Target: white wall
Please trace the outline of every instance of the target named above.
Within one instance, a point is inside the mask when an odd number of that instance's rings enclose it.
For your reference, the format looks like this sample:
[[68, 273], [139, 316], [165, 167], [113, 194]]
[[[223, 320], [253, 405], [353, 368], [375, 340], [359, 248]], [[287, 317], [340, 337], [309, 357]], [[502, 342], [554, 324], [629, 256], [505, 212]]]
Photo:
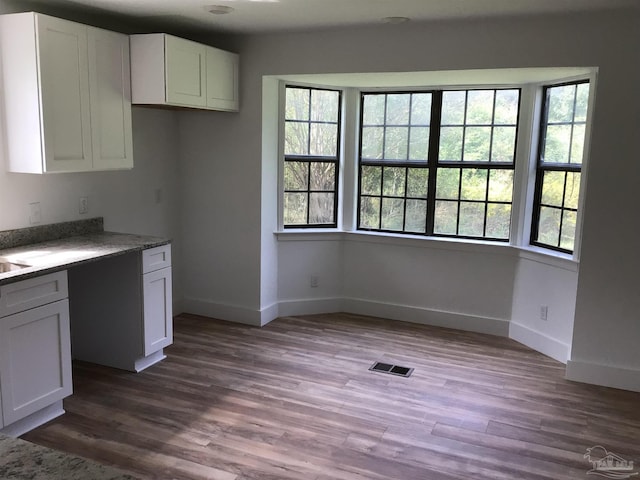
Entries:
[[[105, 230], [168, 237], [173, 239], [174, 267], [174, 297], [181, 299], [181, 260], [180, 243], [180, 207], [177, 130], [176, 116], [173, 112], [134, 107], [133, 112], [134, 169], [124, 171], [42, 175], [7, 173], [4, 168], [0, 169], [0, 230], [29, 227], [29, 203], [39, 202], [42, 210], [41, 225], [101, 216], [104, 217]], [[89, 201], [89, 214], [79, 215], [79, 200], [80, 196], [87, 196]], [[161, 202], [157, 204], [157, 190], [161, 190]], [[0, 158], [0, 164], [4, 165], [4, 158]]]
[[[574, 322], [578, 269], [577, 263], [568, 261], [564, 262], [560, 261], [546, 262], [540, 257], [530, 255], [519, 259], [515, 279], [509, 336], [564, 363], [570, 358]], [[547, 306], [547, 320], [542, 320], [540, 309], [542, 305]]]
[[[190, 285], [188, 294], [210, 303], [237, 305], [255, 320], [271, 301], [260, 286], [278, 284], [280, 300], [298, 299], [302, 293], [284, 277], [302, 270], [300, 249], [292, 245], [280, 246], [274, 263], [271, 232], [277, 228], [276, 197], [265, 193], [277, 179], [277, 161], [269, 154], [262, 163], [261, 115], [263, 76], [314, 73], [444, 70], [483, 68], [594, 66], [600, 70], [593, 128], [592, 150], [572, 350], [573, 360], [624, 368], [631, 387], [640, 388], [640, 357], [636, 354], [640, 336], [640, 324], [637, 320], [640, 285], [640, 256], [636, 250], [639, 228], [635, 220], [635, 179], [640, 178], [634, 139], [637, 129], [640, 94], [637, 88], [640, 65], [635, 61], [640, 22], [637, 12], [580, 14], [472, 21], [456, 21], [289, 34], [251, 36], [240, 39], [242, 112], [232, 121], [208, 123], [218, 135], [189, 134], [189, 128], [199, 128], [194, 120], [180, 132], [187, 140], [190, 169], [185, 180], [186, 188], [197, 188], [206, 176], [211, 192], [206, 197], [214, 223], [185, 238], [186, 250], [192, 252], [187, 268], [195, 268], [208, 287]], [[344, 291], [351, 295], [435, 310], [459, 308], [462, 313], [505, 320], [513, 318], [527, 326], [534, 303], [520, 302], [529, 284], [551, 282], [566, 291], [567, 303], [555, 308], [549, 292], [537, 291], [535, 302], [549, 304], [551, 315], [558, 310], [570, 317], [574, 279], [565, 273], [501, 259], [496, 270], [484, 254], [464, 254], [465, 262], [445, 262], [451, 255], [405, 248], [386, 248], [346, 242], [344, 260], [353, 267], [344, 273]], [[459, 281], [470, 291], [473, 282], [489, 278], [505, 295], [457, 296], [458, 308], [445, 290], [431, 282], [429, 274], [442, 275], [445, 271], [447, 279]], [[375, 258], [379, 268], [391, 268], [385, 254], [407, 267], [402, 270], [387, 272], [388, 284], [368, 279], [367, 262]], [[424, 291], [413, 290], [411, 298], [395, 283], [400, 276], [423, 282]], [[205, 267], [226, 279], [226, 283], [209, 277], [201, 263], [205, 245], [214, 257]], [[545, 332], [566, 343], [569, 319], [554, 331]], [[185, 215], [192, 217], [199, 205], [189, 198]], [[304, 266], [305, 271], [320, 268], [325, 257]], [[235, 264], [237, 260], [243, 272], [240, 276]], [[324, 244], [319, 251], [333, 249]], [[327, 258], [333, 263], [335, 252]]]

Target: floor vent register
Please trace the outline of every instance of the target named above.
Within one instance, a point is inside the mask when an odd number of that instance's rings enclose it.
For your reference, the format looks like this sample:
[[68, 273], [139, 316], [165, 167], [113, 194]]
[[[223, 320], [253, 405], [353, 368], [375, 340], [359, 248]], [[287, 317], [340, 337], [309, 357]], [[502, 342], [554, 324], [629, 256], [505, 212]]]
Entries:
[[370, 371], [390, 374], [403, 377], [409, 377], [414, 369], [412, 368], [395, 365], [379, 362], [375, 362], [369, 369]]

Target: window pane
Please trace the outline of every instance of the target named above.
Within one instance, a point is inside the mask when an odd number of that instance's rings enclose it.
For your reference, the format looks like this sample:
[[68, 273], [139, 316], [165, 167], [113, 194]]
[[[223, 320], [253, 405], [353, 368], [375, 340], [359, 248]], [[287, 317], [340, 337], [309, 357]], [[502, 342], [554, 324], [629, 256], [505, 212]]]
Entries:
[[284, 198], [284, 223], [290, 225], [299, 225], [306, 224], [307, 220], [307, 193], [285, 193]]
[[389, 160], [407, 160], [408, 156], [407, 147], [408, 149], [408, 135], [409, 131], [408, 127], [388, 127], [385, 131], [385, 146], [384, 159]]
[[492, 123], [493, 112], [494, 90], [480, 90], [476, 91], [468, 91], [466, 124], [484, 125], [488, 125]]
[[362, 196], [360, 203], [360, 228], [366, 228], [379, 229], [380, 227], [379, 221], [380, 215], [380, 198], [376, 197], [366, 197]]
[[432, 94], [419, 94], [417, 93], [412, 95], [411, 118], [411, 125], [430, 125], [431, 110], [432, 98]]
[[412, 127], [410, 130], [410, 145], [409, 160], [420, 160], [426, 162], [428, 158], [429, 138], [430, 130], [429, 132], [429, 127]]
[[560, 247], [569, 250], [573, 250], [575, 241], [575, 236], [577, 215], [576, 212], [570, 211], [564, 211], [563, 214], [562, 231], [560, 239]]
[[574, 108], [574, 101], [576, 88], [575, 85], [568, 85], [564, 86], [553, 87], [548, 89], [549, 100], [548, 115], [548, 123], [565, 122], [570, 122], [573, 120]]
[[460, 202], [460, 208], [459, 229], [458, 234], [465, 236], [482, 237], [484, 228], [484, 213], [485, 203]]
[[284, 167], [284, 186], [285, 190], [307, 190], [308, 186], [308, 162], [298, 162], [286, 161]]
[[428, 189], [428, 169], [424, 168], [408, 168], [407, 191], [407, 196], [417, 198], [426, 198]]
[[545, 205], [561, 207], [564, 193], [565, 172], [547, 171], [543, 173], [543, 181], [541, 203]]
[[381, 195], [381, 183], [382, 167], [368, 166], [362, 166], [361, 171], [361, 193], [364, 195]]
[[311, 121], [332, 122], [338, 122], [339, 92], [335, 91], [313, 90], [311, 92]]
[[309, 193], [309, 224], [328, 224], [334, 222], [334, 193]]
[[440, 133], [439, 157], [439, 161], [460, 161], [462, 157], [462, 149], [463, 127], [442, 127]]
[[543, 162], [550, 163], [569, 163], [569, 153], [571, 142], [571, 125], [549, 125], [546, 130], [545, 147], [544, 151]]
[[565, 208], [570, 208], [577, 209], [578, 207], [580, 189], [581, 173], [579, 172], [568, 172], [566, 182], [565, 201]]
[[511, 163], [514, 161], [514, 157], [516, 137], [516, 127], [495, 127], [493, 130], [493, 139], [492, 146], [491, 161], [496, 162], [507, 162]]
[[556, 246], [558, 245], [560, 229], [560, 220], [561, 210], [553, 208], [542, 206], [540, 210], [540, 219], [537, 242], [538, 241], [547, 245]]
[[443, 93], [442, 110], [441, 121], [442, 125], [464, 125], [465, 109], [466, 91], [447, 91]]
[[437, 172], [436, 198], [441, 199], [447, 199], [456, 200], [459, 198], [460, 176], [460, 169], [456, 168], [440, 168]]
[[479, 200], [483, 201], [486, 199], [487, 191], [487, 179], [488, 171], [483, 169], [470, 169], [462, 169], [462, 177], [460, 198], [463, 200]]
[[297, 88], [287, 87], [286, 90], [286, 98], [285, 119], [290, 120], [309, 120], [309, 90]]
[[410, 94], [387, 94], [386, 123], [389, 125], [409, 125], [410, 103]]
[[488, 199], [489, 201], [512, 202], [513, 188], [513, 170], [491, 170], [489, 177], [489, 186]]
[[384, 125], [385, 109], [385, 101], [386, 95], [368, 94], [364, 96], [363, 115], [363, 125]]
[[285, 155], [309, 155], [308, 146], [309, 138], [308, 123], [292, 122], [286, 122], [285, 127]]
[[405, 182], [406, 168], [402, 167], [385, 167], [383, 170], [383, 195], [388, 196], [405, 196]]
[[463, 161], [489, 161], [489, 157], [491, 140], [491, 127], [468, 127], [465, 132], [464, 153]]
[[589, 83], [584, 83], [577, 86], [576, 106], [575, 111], [575, 116], [574, 120], [578, 122], [585, 122], [586, 120], [588, 107], [589, 93]]
[[458, 206], [457, 202], [443, 201], [436, 201], [434, 221], [434, 233], [438, 234], [453, 235], [457, 234], [457, 210]]
[[362, 148], [361, 157], [367, 159], [374, 159], [378, 160], [383, 158], [383, 148], [384, 128], [380, 127], [363, 127], [362, 132]]
[[336, 164], [329, 162], [311, 162], [311, 173], [310, 190], [314, 191], [321, 190], [327, 191], [328, 190], [335, 191], [335, 176]]
[[571, 164], [581, 164], [583, 159], [584, 142], [585, 134], [585, 128], [586, 128], [584, 124], [576, 124], [573, 128], [573, 137], [571, 147]]
[[404, 200], [401, 199], [387, 198], [382, 197], [382, 223], [381, 228], [385, 230], [390, 230], [403, 231], [404, 204]]
[[312, 123], [310, 129], [311, 138], [310, 147], [310, 155], [319, 156], [330, 156], [335, 157], [337, 154], [338, 132], [338, 128], [337, 124], [318, 124]]
[[508, 239], [510, 233], [511, 205], [501, 204], [493, 204], [489, 203], [487, 207], [487, 215], [486, 236], [491, 238], [502, 239]]
[[426, 229], [427, 202], [424, 200], [412, 200], [407, 200], [406, 210], [405, 231], [417, 233], [425, 233]]
[[515, 125], [517, 121], [519, 102], [519, 90], [498, 90], [496, 93], [496, 99], [494, 123], [504, 125], [504, 124], [511, 125]]

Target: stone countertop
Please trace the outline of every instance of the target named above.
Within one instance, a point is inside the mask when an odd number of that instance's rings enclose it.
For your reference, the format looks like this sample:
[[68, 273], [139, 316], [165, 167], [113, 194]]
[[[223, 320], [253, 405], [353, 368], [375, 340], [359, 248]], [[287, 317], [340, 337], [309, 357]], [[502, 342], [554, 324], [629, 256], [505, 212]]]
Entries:
[[96, 260], [164, 245], [170, 243], [168, 239], [156, 237], [108, 232], [100, 232], [69, 237], [38, 243], [0, 250], [0, 258], [13, 263], [29, 265], [26, 268], [0, 273], [0, 285], [6, 284], [61, 270]]
[[136, 478], [114, 468], [107, 466], [73, 455], [68, 454], [18, 439], [10, 438], [0, 434], [0, 478], [22, 480], [134, 480]]

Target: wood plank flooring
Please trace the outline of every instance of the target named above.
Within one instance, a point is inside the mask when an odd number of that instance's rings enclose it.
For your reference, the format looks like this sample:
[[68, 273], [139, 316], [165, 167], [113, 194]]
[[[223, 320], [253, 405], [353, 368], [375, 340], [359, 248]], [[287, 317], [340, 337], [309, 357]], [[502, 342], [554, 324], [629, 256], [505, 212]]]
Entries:
[[[67, 414], [21, 438], [122, 468], [141, 478], [172, 479], [271, 480], [280, 479], [329, 480], [419, 480], [490, 479], [557, 480], [586, 478], [591, 465], [583, 456], [588, 447], [599, 445], [640, 466], [640, 394], [564, 381], [564, 366], [509, 339], [346, 314], [280, 318], [262, 329], [189, 315], [175, 318], [175, 344], [166, 350], [168, 359], [142, 373], [134, 374], [83, 363], [74, 364], [74, 395], [64, 401]], [[367, 371], [376, 360], [416, 368], [409, 379]]]

